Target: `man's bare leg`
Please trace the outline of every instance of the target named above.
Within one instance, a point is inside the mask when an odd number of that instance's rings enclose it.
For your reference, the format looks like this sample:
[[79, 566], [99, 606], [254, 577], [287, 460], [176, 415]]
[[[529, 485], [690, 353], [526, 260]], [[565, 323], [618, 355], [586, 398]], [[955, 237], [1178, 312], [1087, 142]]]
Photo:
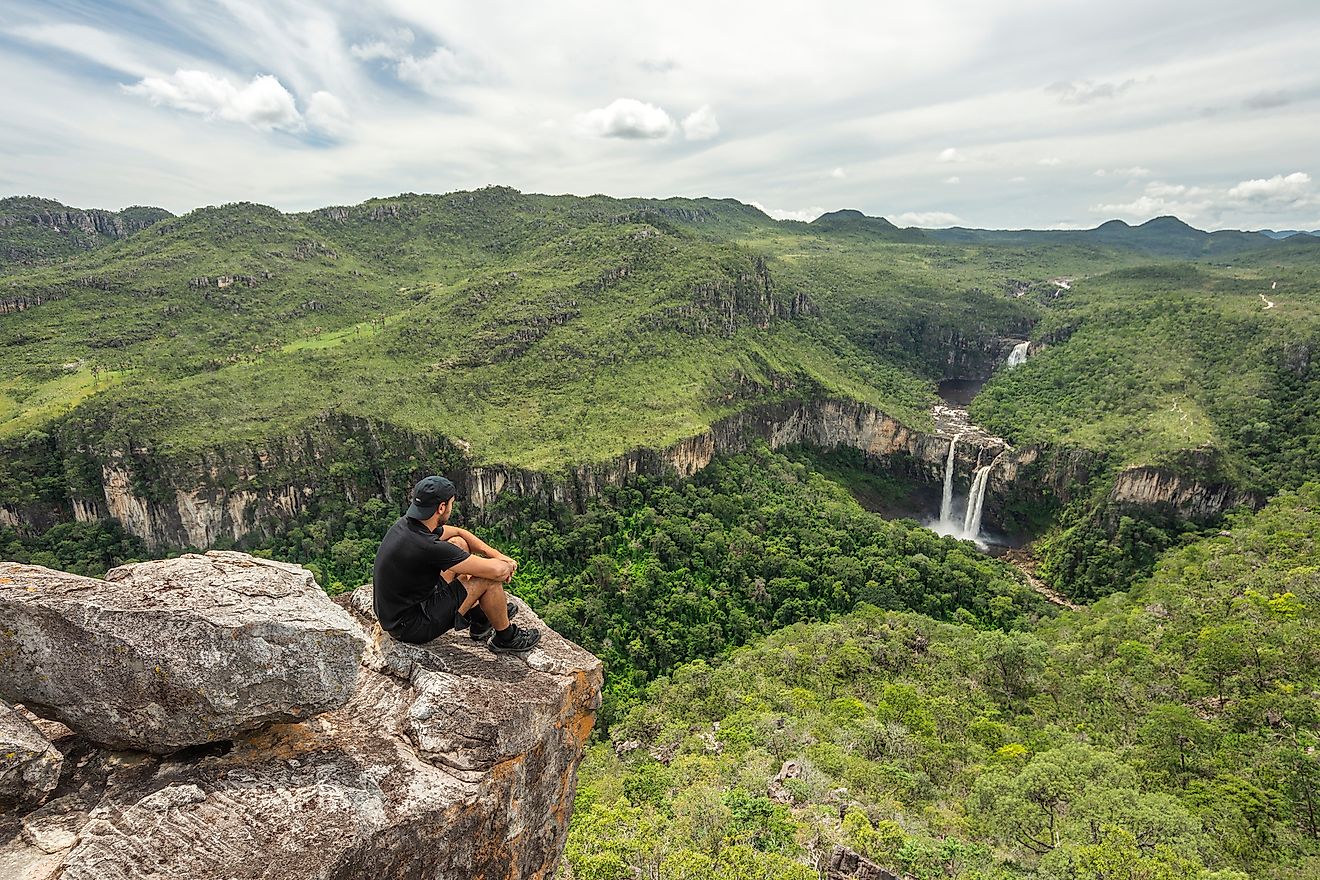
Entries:
[[467, 596], [457, 611], [464, 616], [475, 605], [479, 605], [496, 631], [505, 630], [509, 625], [507, 598], [502, 582], [490, 579], [471, 576], [459, 576], [467, 592]]

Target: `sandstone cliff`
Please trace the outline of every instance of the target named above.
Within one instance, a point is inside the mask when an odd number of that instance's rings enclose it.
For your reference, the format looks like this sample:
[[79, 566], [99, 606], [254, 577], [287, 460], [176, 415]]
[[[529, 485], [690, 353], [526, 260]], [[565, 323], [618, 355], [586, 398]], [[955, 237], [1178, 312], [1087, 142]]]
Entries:
[[[716, 422], [709, 430], [666, 447], [635, 449], [609, 460], [552, 473], [494, 465], [471, 465], [462, 449], [441, 437], [424, 436], [370, 420], [329, 413], [297, 434], [276, 441], [216, 449], [189, 460], [161, 461], [149, 447], [99, 449], [90, 438], [67, 439], [49, 454], [66, 462], [67, 494], [59, 499], [0, 505], [0, 522], [38, 532], [65, 518], [86, 521], [113, 517], [154, 550], [273, 536], [302, 515], [316, 497], [336, 494], [355, 504], [377, 496], [393, 504], [422, 473], [439, 471], [449, 476], [476, 512], [488, 509], [503, 491], [582, 509], [587, 500], [640, 475], [693, 475], [718, 455], [742, 452], [760, 440], [775, 449], [799, 444], [820, 448], [851, 447], [895, 471], [936, 486], [942, 481], [951, 436], [912, 428], [868, 405], [854, 401], [827, 399], [783, 402], [752, 407]], [[1084, 450], [1030, 446], [1008, 450], [1002, 440], [982, 434], [964, 437], [955, 453], [958, 490], [963, 493], [974, 469], [1000, 459], [990, 475], [986, 502], [987, 522], [994, 523], [1005, 503], [1048, 495], [1063, 501], [1089, 491], [1090, 482], [1104, 469], [1100, 455]], [[1115, 499], [1146, 507], [1168, 506], [1181, 515], [1205, 520], [1241, 503], [1259, 504], [1259, 500], [1224, 486], [1206, 486], [1161, 470], [1158, 480], [1148, 468], [1125, 472], [1114, 489]], [[353, 461], [360, 478], [341, 480], [329, 471], [331, 463]]]
[[[271, 724], [259, 730], [168, 754], [104, 748], [82, 731], [41, 719], [21, 731], [33, 754], [42, 756], [19, 808], [0, 814], [0, 875], [8, 880], [101, 880], [283, 878], [444, 878], [476, 880], [552, 877], [562, 851], [575, 788], [576, 770], [600, 700], [601, 666], [596, 658], [547, 630], [540, 647], [522, 658], [492, 654], [483, 644], [451, 632], [424, 646], [403, 645], [384, 635], [370, 616], [370, 586], [341, 602], [365, 648], [346, 704], [300, 722]], [[524, 604], [518, 620], [545, 629]], [[59, 780], [52, 790], [49, 768], [56, 757]], [[260, 632], [235, 635], [238, 639], [260, 639]], [[53, 745], [44, 750], [34, 727]], [[208, 557], [193, 557], [202, 569]]]

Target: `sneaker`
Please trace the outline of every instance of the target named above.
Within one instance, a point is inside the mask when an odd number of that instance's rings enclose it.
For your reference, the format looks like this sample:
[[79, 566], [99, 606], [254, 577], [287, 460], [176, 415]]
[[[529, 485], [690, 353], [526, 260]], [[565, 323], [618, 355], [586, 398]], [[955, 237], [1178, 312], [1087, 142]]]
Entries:
[[[469, 613], [470, 628], [469, 637], [475, 641], [485, 640], [493, 631], [484, 612], [478, 607], [474, 607]], [[507, 613], [510, 620], [517, 614], [518, 606], [510, 601], [507, 606]]]
[[522, 629], [511, 623], [508, 629], [496, 634], [486, 643], [490, 650], [497, 653], [522, 653], [530, 650], [538, 644], [541, 638], [541, 631], [533, 629]]

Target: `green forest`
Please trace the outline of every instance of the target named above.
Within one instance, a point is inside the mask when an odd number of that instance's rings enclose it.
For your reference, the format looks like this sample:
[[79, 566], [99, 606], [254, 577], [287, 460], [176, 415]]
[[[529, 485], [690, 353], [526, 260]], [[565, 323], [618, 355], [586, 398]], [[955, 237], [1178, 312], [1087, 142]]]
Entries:
[[840, 843], [919, 880], [938, 878], [1264, 878], [1303, 880], [1320, 872], [1320, 765], [1316, 692], [1320, 685], [1320, 567], [1320, 483], [1280, 495], [1259, 513], [1234, 516], [1221, 533], [1162, 556], [1152, 577], [1086, 608], [997, 627], [862, 604], [827, 623], [795, 623], [716, 662], [693, 661], [650, 683], [642, 699], [592, 749], [582, 771], [567, 858], [578, 880], [634, 877], [815, 878], [807, 857]]

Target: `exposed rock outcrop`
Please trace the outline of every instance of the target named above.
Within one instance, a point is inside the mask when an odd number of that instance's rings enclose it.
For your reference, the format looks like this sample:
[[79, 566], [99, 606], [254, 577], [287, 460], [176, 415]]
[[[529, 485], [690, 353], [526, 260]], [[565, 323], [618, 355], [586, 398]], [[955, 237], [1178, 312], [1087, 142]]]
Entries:
[[882, 867], [867, 859], [848, 847], [836, 845], [827, 857], [823, 858], [820, 867], [826, 880], [907, 880], [906, 875], [902, 875]]
[[1135, 467], [1120, 471], [1108, 498], [1114, 504], [1145, 508], [1162, 507], [1170, 509], [1182, 518], [1205, 521], [1213, 518], [1227, 510], [1240, 506], [1259, 507], [1264, 501], [1257, 496], [1223, 483], [1207, 483], [1155, 467]]
[[[49, 452], [69, 462], [65, 473], [88, 475], [60, 501], [0, 507], [0, 521], [37, 533], [71, 514], [80, 521], [114, 517], [152, 549], [211, 546], [218, 541], [274, 536], [330, 491], [356, 504], [378, 496], [391, 503], [420, 476], [436, 471], [449, 475], [476, 514], [489, 509], [502, 492], [583, 508], [587, 500], [639, 476], [693, 475], [718, 455], [736, 454], [763, 440], [774, 449], [801, 443], [821, 448], [852, 447], [893, 469], [935, 486], [941, 483], [951, 435], [968, 430], [942, 423], [935, 433], [912, 428], [868, 405], [850, 400], [794, 400], [754, 406], [715, 422], [707, 431], [663, 448], [636, 448], [609, 460], [550, 473], [505, 466], [470, 466], [460, 442], [416, 434], [376, 421], [329, 413], [294, 436], [266, 443], [215, 450], [188, 461], [162, 462], [150, 448], [96, 450], [88, 437], [75, 448]], [[1100, 456], [1085, 450], [1028, 446], [1007, 450], [1004, 441], [980, 431], [965, 432], [955, 455], [960, 492], [974, 470], [1003, 454], [989, 478], [986, 500], [987, 521], [993, 521], [1010, 497], [1050, 494], [1062, 501], [1088, 491], [1087, 485], [1101, 470]], [[1164, 479], [1131, 495], [1134, 504], [1168, 504], [1206, 516], [1222, 500], [1221, 512], [1239, 502], [1231, 491], [1181, 489]], [[356, 459], [357, 478], [340, 483], [327, 475], [328, 463]]]
[[[600, 661], [548, 630], [539, 648], [524, 658], [493, 654], [483, 645], [453, 631], [421, 647], [394, 642], [371, 621], [369, 587], [342, 602], [367, 648], [350, 701], [331, 712], [163, 758], [143, 752], [93, 750], [78, 736], [57, 741], [70, 756], [56, 797], [38, 810], [0, 816], [0, 876], [22, 880], [146, 880], [183, 877], [198, 880], [298, 877], [307, 880], [422, 880], [545, 880], [553, 875], [565, 841], [579, 763], [600, 701]], [[518, 621], [544, 628], [524, 604]]]
[[55, 787], [61, 774], [63, 757], [32, 722], [7, 703], [0, 699], [0, 809], [5, 809], [18, 804], [41, 803]]
[[332, 603], [304, 568], [236, 553], [217, 552], [119, 567], [100, 580], [14, 563], [0, 563], [0, 696], [64, 723], [93, 742], [162, 753], [223, 739], [276, 722], [298, 720], [345, 704], [353, 691], [363, 639], [344, 610]]

